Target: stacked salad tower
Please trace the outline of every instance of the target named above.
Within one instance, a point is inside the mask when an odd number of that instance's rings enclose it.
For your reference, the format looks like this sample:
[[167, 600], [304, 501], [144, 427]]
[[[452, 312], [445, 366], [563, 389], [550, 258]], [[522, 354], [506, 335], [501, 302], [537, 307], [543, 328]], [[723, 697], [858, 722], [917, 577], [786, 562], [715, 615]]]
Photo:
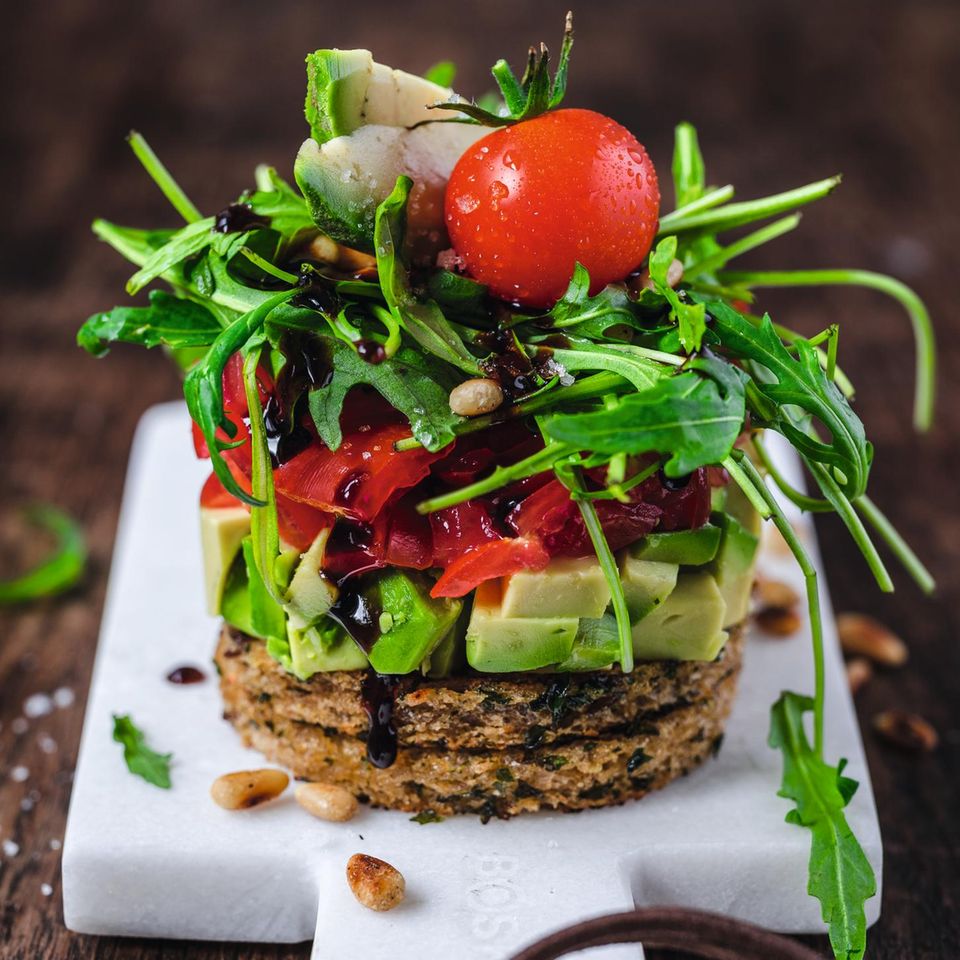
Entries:
[[[533, 48], [519, 80], [503, 60], [492, 68], [500, 92], [473, 102], [452, 94], [453, 66], [443, 62], [422, 78], [378, 64], [366, 50], [319, 50], [308, 57], [307, 138], [296, 155], [294, 188], [269, 167], [257, 168], [254, 188], [214, 215], [203, 217], [139, 135], [131, 135], [133, 151], [187, 224], [179, 229], [135, 229], [97, 220], [94, 232], [136, 265], [129, 294], [162, 280], [145, 305], [121, 306], [87, 320], [77, 338], [94, 355], [118, 341], [163, 346], [182, 367], [196, 450], [213, 468], [200, 497], [209, 608], [225, 622], [217, 653], [228, 714], [246, 739], [305, 778], [334, 781], [377, 804], [416, 812], [424, 820], [466, 810], [497, 817], [544, 807], [575, 809], [624, 802], [683, 774], [717, 749], [735, 688], [761, 523], [776, 525], [806, 574], [815, 663], [811, 697], [786, 692], [773, 707], [770, 740], [784, 755], [783, 793], [797, 804], [789, 819], [813, 830], [810, 892], [820, 898], [838, 956], [862, 956], [865, 900], [876, 890], [870, 866], [842, 814], [856, 786], [823, 756], [824, 654], [815, 570], [780, 506], [780, 498], [843, 518], [884, 590], [892, 585], [871, 537], [878, 536], [926, 589], [928, 573], [865, 494], [873, 451], [849, 402], [854, 390], [838, 365], [836, 325], [806, 338], [753, 311], [755, 288], [843, 283], [879, 288], [903, 302], [918, 338], [917, 424], [927, 426], [932, 406], [933, 347], [927, 312], [912, 293], [892, 278], [854, 270], [734, 272], [730, 261], [796, 227], [799, 207], [827, 196], [836, 177], [757, 200], [735, 203], [731, 186], [709, 187], [693, 127], [678, 126], [673, 162], [674, 211], [661, 214], [658, 177], [642, 143], [615, 121], [586, 109], [561, 109], [573, 36], [569, 19], [555, 73], [545, 47]], [[815, 493], [793, 489], [769, 459], [764, 430], [786, 436], [807, 468]], [[812, 711], [812, 744], [803, 722]]]

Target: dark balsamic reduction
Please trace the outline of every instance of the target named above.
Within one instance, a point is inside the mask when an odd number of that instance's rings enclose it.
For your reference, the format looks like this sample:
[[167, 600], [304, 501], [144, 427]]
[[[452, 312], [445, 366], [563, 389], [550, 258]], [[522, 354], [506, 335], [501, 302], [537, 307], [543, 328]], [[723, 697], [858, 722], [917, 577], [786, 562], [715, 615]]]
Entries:
[[200, 683], [206, 680], [206, 674], [196, 667], [189, 665], [183, 665], [174, 669], [167, 675], [166, 679], [171, 683], [179, 685], [186, 685]]
[[315, 282], [313, 278], [305, 274], [301, 279], [304, 283], [301, 291], [289, 301], [292, 306], [315, 310], [330, 315], [336, 315], [343, 307], [342, 301], [333, 290]]
[[379, 638], [381, 633], [379, 624], [381, 609], [375, 598], [374, 585], [363, 576], [355, 575], [346, 578], [338, 584], [339, 594], [337, 599], [328, 611], [328, 615], [341, 625], [362, 650], [368, 654]]
[[477, 339], [479, 343], [493, 354], [484, 365], [484, 372], [490, 377], [498, 381], [506, 394], [508, 400], [533, 391], [538, 387], [536, 372], [530, 359], [518, 346], [515, 338], [509, 330], [495, 330], [480, 334]]
[[228, 206], [216, 214], [213, 231], [226, 234], [269, 226], [269, 218], [256, 214], [248, 204], [235, 203]]
[[383, 362], [386, 358], [386, 352], [383, 345], [373, 340], [361, 340], [356, 343], [357, 353], [364, 361], [373, 365], [377, 365]]
[[367, 757], [374, 766], [381, 769], [393, 765], [397, 755], [397, 735], [393, 720], [393, 713], [398, 682], [398, 678], [380, 675], [371, 670], [362, 681], [361, 690], [361, 702], [370, 722], [367, 740]]
[[672, 478], [667, 476], [661, 468], [658, 475], [660, 482], [665, 489], [672, 491], [679, 491], [685, 489], [691, 481], [692, 474], [688, 474], [682, 477], [676, 478]]
[[341, 481], [335, 493], [334, 499], [336, 504], [343, 507], [350, 507], [362, 491], [364, 483], [369, 479], [370, 475], [368, 471], [358, 468], [348, 473]]

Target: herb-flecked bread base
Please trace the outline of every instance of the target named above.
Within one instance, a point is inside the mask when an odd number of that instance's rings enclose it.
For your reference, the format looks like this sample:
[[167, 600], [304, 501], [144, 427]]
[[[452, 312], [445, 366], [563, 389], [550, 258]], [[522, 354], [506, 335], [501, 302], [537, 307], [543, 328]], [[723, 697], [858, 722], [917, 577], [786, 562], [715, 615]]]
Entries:
[[380, 770], [366, 760], [366, 726], [359, 690], [362, 672], [323, 673], [303, 682], [289, 675], [267, 654], [261, 642], [225, 627], [216, 654], [226, 715], [249, 744], [302, 779], [338, 783], [376, 806], [413, 812], [468, 813], [501, 817], [542, 808], [573, 810], [612, 805], [641, 796], [690, 771], [718, 749], [735, 692], [742, 656], [742, 627], [734, 628], [722, 654], [713, 663], [643, 662], [629, 676], [612, 670], [579, 675], [469, 676], [417, 682], [411, 678], [397, 690], [395, 715], [399, 746], [395, 764]]

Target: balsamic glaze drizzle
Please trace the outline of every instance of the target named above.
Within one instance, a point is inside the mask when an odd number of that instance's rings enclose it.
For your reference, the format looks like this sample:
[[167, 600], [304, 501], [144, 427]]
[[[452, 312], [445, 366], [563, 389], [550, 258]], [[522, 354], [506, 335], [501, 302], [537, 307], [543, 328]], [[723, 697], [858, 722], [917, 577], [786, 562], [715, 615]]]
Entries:
[[367, 757], [373, 766], [382, 769], [393, 765], [397, 755], [397, 734], [393, 721], [393, 714], [398, 683], [399, 679], [392, 676], [382, 676], [371, 669], [361, 683], [361, 702], [370, 722], [367, 744]]

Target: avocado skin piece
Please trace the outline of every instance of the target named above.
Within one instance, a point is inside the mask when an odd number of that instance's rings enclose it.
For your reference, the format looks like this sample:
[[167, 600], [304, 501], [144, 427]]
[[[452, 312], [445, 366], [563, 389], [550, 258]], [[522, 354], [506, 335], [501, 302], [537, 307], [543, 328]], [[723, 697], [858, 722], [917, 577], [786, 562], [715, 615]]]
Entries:
[[361, 124], [364, 103], [373, 68], [373, 57], [369, 50], [358, 50], [321, 49], [306, 57], [308, 83], [305, 113], [313, 138], [320, 143], [341, 135], [350, 133]]
[[687, 566], [700, 566], [708, 563], [715, 557], [721, 538], [721, 530], [710, 522], [697, 529], [652, 533], [647, 535], [637, 544], [630, 548], [631, 555], [637, 559], [671, 563]]
[[606, 614], [599, 618], [585, 618], [580, 620], [579, 627], [573, 643], [571, 654], [554, 668], [558, 672], [573, 672], [601, 670], [620, 660], [620, 643], [616, 619], [613, 614]]
[[577, 617], [600, 618], [610, 603], [611, 597], [609, 585], [596, 557], [554, 559], [541, 572], [521, 571], [507, 578], [502, 593], [502, 615], [506, 617]]
[[650, 560], [639, 560], [627, 553], [621, 559], [620, 574], [627, 606], [631, 621], [635, 622], [641, 619], [666, 600], [675, 588], [679, 572], [679, 564]]
[[724, 599], [726, 610], [724, 621], [726, 627], [738, 622], [746, 616], [749, 608], [750, 594], [754, 577], [754, 561], [759, 544], [759, 537], [743, 526], [728, 513], [714, 515], [712, 519], [723, 530], [720, 546], [710, 568]]
[[378, 583], [382, 612], [381, 635], [369, 652], [370, 665], [380, 674], [405, 674], [416, 670], [454, 625], [462, 607], [461, 601], [446, 599], [432, 600], [427, 591], [404, 573], [395, 569], [387, 572]]
[[713, 576], [709, 572], [687, 571], [680, 574], [676, 587], [665, 602], [635, 624], [632, 631], [635, 656], [639, 659], [713, 660], [728, 637], [723, 630], [726, 608], [723, 596]]
[[483, 583], [476, 590], [474, 605], [466, 636], [466, 657], [471, 667], [482, 672], [513, 672], [538, 669], [565, 661], [571, 654], [579, 623], [579, 619], [570, 617], [536, 618], [503, 617], [501, 587], [498, 581], [491, 580]]
[[244, 506], [220, 508], [200, 507], [201, 544], [204, 566], [207, 608], [210, 615], [216, 615], [220, 610], [227, 578], [233, 563], [240, 551], [242, 540], [250, 532], [250, 513]]
[[352, 639], [335, 623], [329, 621], [321, 625], [314, 625], [299, 629], [288, 622], [287, 630], [292, 672], [302, 681], [318, 672], [365, 669], [368, 665], [367, 657]]
[[424, 661], [422, 669], [430, 679], [441, 679], [462, 672], [466, 664], [465, 647], [466, 630], [472, 610], [472, 596], [464, 597], [461, 611], [454, 626], [444, 637]]

